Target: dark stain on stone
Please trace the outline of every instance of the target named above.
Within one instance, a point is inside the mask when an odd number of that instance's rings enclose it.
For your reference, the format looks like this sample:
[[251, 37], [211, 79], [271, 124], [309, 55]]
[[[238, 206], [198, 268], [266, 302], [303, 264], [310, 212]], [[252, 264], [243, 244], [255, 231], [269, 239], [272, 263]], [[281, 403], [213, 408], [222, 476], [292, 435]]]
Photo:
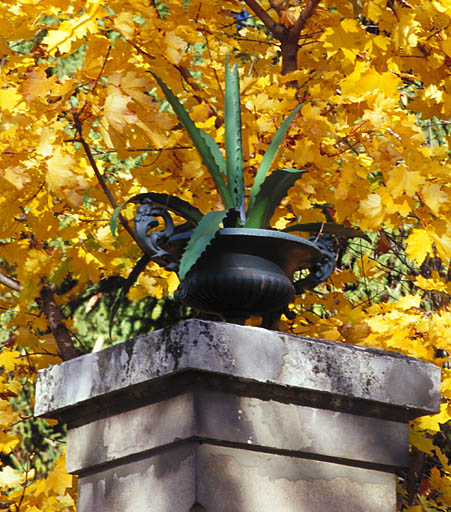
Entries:
[[368, 394], [369, 396], [371, 393], [372, 387], [375, 387], [371, 385], [373, 384], [373, 382], [372, 378], [368, 377], [365, 384], [364, 388], [364, 392]]
[[174, 370], [178, 369], [179, 365], [180, 358], [182, 357], [184, 350], [184, 345], [183, 341], [184, 333], [181, 333], [177, 330], [175, 330], [170, 327], [164, 328], [161, 332], [161, 344], [165, 349], [166, 353], [172, 355], [174, 362]]
[[319, 372], [321, 371], [318, 365], [316, 365], [312, 367], [312, 372], [315, 374], [321, 373]]
[[134, 339], [130, 339], [126, 341], [125, 342], [125, 350], [128, 356], [127, 365], [127, 373], [129, 369], [133, 355], [134, 349]]
[[196, 504], [195, 502], [191, 508], [190, 508], [189, 512], [207, 512], [205, 508], [203, 506], [196, 502]]
[[203, 336], [209, 340], [210, 344], [215, 344], [216, 340], [215, 337], [210, 330], [207, 327], [199, 331], [199, 335]]

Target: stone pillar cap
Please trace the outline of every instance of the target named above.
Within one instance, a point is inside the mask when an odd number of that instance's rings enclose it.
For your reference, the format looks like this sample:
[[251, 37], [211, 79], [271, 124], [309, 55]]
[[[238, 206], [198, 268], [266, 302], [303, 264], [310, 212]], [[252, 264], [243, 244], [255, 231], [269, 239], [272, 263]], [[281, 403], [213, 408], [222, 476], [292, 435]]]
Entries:
[[74, 422], [77, 415], [88, 414], [93, 407], [99, 410], [108, 395], [108, 405], [115, 396], [124, 404], [125, 397], [132, 402], [150, 403], [163, 394], [176, 394], [204, 379], [208, 387], [245, 395], [350, 412], [380, 417], [382, 407], [385, 417], [403, 421], [422, 415], [439, 412], [441, 369], [433, 364], [397, 353], [293, 335], [255, 327], [197, 320], [186, 320], [173, 326], [135, 338], [95, 353], [87, 354], [40, 371], [38, 377], [35, 410], [36, 416], [55, 417]]

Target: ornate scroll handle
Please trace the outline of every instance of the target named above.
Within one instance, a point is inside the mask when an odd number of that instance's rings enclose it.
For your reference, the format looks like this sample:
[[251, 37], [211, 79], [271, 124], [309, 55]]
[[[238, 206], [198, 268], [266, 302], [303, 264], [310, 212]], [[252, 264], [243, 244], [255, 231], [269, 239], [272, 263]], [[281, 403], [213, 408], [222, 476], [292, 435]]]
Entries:
[[323, 281], [326, 281], [333, 272], [335, 268], [336, 260], [337, 255], [334, 250], [334, 246], [332, 237], [328, 235], [323, 235], [317, 239], [309, 238], [319, 247], [324, 257], [309, 270], [310, 272], [308, 276], [293, 283], [296, 290], [296, 294], [300, 294], [306, 289], [310, 290], [314, 288]]
[[[170, 238], [174, 233], [174, 223], [170, 214], [164, 207], [158, 206], [154, 206], [151, 200], [145, 200], [144, 204], [138, 206], [136, 215], [134, 218], [134, 225], [135, 233], [142, 246], [152, 259], [167, 270], [177, 272], [179, 263], [176, 257], [160, 246], [168, 242]], [[148, 232], [161, 224], [155, 217], [160, 217], [164, 219], [165, 226], [164, 230], [155, 232]]]

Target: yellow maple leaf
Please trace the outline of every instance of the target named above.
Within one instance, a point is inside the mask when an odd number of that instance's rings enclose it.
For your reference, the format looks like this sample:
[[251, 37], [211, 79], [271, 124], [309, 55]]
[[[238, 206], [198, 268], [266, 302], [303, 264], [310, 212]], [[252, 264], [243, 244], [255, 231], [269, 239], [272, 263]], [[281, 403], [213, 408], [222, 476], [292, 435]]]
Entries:
[[9, 466], [5, 466], [0, 472], [0, 488], [11, 488], [16, 487], [22, 483], [25, 478], [25, 474], [18, 471]]
[[413, 229], [406, 241], [407, 244], [406, 253], [411, 260], [415, 262], [419, 265], [421, 265], [427, 256], [433, 254], [432, 242], [427, 231], [423, 229]]
[[324, 42], [324, 46], [327, 50], [327, 53], [329, 57], [340, 51], [340, 50], [353, 62], [355, 61], [355, 57], [360, 53], [360, 49], [364, 47], [364, 42], [365, 34], [357, 20], [346, 18], [339, 23], [339, 25], [332, 27], [327, 27], [320, 39]]
[[384, 35], [376, 35], [372, 40], [375, 45], [383, 50], [387, 49], [390, 43], [390, 39]]
[[154, 83], [146, 76], [138, 74], [134, 71], [130, 71], [120, 78], [120, 87], [123, 93], [131, 98], [147, 109], [155, 110], [155, 104], [153, 98], [145, 93], [154, 87]]
[[22, 108], [26, 105], [23, 102], [23, 96], [19, 93], [17, 89], [12, 87], [7, 88], [0, 88], [0, 108], [7, 111], [12, 112]]
[[150, 276], [142, 273], [138, 279], [139, 284], [143, 286], [146, 291], [149, 295], [152, 295], [157, 284], [157, 283], [156, 279]]
[[115, 29], [123, 35], [127, 39], [132, 39], [135, 33], [134, 18], [135, 16], [133, 12], [125, 11], [119, 14], [114, 20], [114, 25]]
[[378, 264], [374, 259], [370, 259], [370, 258], [366, 253], [359, 259], [358, 264], [361, 275], [368, 277], [373, 277], [382, 271], [379, 269]]
[[107, 249], [114, 249], [117, 242], [117, 239], [112, 235], [110, 227], [107, 225], [99, 228], [95, 234], [95, 237], [99, 242], [101, 246]]
[[170, 272], [168, 277], [167, 280], [168, 293], [171, 294], [175, 292], [175, 291], [178, 287], [180, 283], [180, 281], [176, 273], [174, 272]]
[[444, 500], [447, 504], [451, 505], [451, 481], [450, 476], [445, 474], [443, 476], [440, 471], [437, 467], [433, 467], [430, 472], [429, 480], [433, 488], [439, 490], [443, 495]]
[[451, 398], [451, 370], [445, 369], [443, 369], [443, 374], [441, 386], [441, 391], [443, 395]]
[[433, 457], [437, 448], [434, 444], [433, 440], [425, 436], [422, 432], [414, 430], [410, 427], [409, 435], [409, 439], [411, 444], [421, 451], [430, 455]]
[[415, 420], [415, 423], [420, 429], [436, 432], [440, 430], [440, 425], [446, 423], [451, 420], [450, 414], [448, 408], [448, 403], [444, 404], [441, 404], [441, 409], [440, 413], [433, 415], [420, 417]]
[[95, 79], [98, 77], [100, 70], [105, 66], [105, 58], [108, 53], [111, 42], [102, 34], [95, 34], [89, 38], [89, 45], [86, 51], [86, 55], [84, 65], [82, 71], [87, 78]]
[[[19, 444], [20, 440], [16, 437], [11, 436], [4, 433], [0, 431], [0, 452], [4, 453], [8, 453], [12, 450]], [[10, 427], [13, 422], [20, 421], [20, 416], [15, 417], [10, 419], [10, 423], [4, 423], [5, 427]]]
[[36, 249], [30, 249], [27, 256], [25, 263], [24, 261], [23, 270], [28, 274], [29, 274], [28, 278], [33, 275], [40, 273], [42, 273], [42, 271], [47, 265], [51, 256], [42, 250]]
[[419, 171], [410, 170], [404, 165], [400, 164], [390, 171], [388, 173], [387, 188], [394, 197], [398, 197], [404, 193], [412, 197], [418, 192], [420, 185], [424, 184], [426, 180]]
[[54, 147], [53, 146], [55, 140], [55, 136], [54, 132], [50, 129], [51, 128], [47, 126], [42, 129], [38, 146], [36, 149], [37, 153], [45, 157], [51, 156], [53, 152]]
[[403, 217], [407, 217], [411, 212], [412, 209], [406, 196], [401, 196], [401, 200], [395, 201], [391, 195], [387, 192], [383, 192], [381, 198], [382, 196], [382, 203], [384, 204], [384, 208], [386, 212], [390, 214], [397, 213]]
[[382, 15], [383, 11], [385, 8], [385, 2], [380, 0], [374, 0], [370, 2], [364, 2], [364, 14], [367, 19], [377, 22]]
[[[58, 506], [62, 506], [67, 507], [63, 511], [63, 512], [71, 510], [75, 510], [73, 508], [75, 504], [74, 500], [70, 495], [66, 494], [63, 496], [55, 496], [55, 500], [57, 501], [58, 505]], [[70, 509], [68, 507], [72, 507]]]
[[414, 12], [410, 12], [403, 8], [399, 17], [399, 21], [395, 25], [391, 34], [391, 38], [397, 46], [406, 50], [412, 48], [416, 48], [418, 41], [418, 37], [417, 33], [420, 27], [420, 23], [415, 19], [416, 15]]
[[446, 455], [439, 449], [437, 449], [436, 452], [437, 457], [442, 465], [443, 470], [449, 473], [451, 473], [450, 461]]
[[449, 195], [444, 191], [438, 183], [427, 185], [422, 187], [421, 192], [421, 197], [426, 205], [430, 208], [434, 215], [438, 215], [440, 210], [440, 206], [445, 203], [449, 203]]
[[4, 170], [4, 178], [16, 187], [17, 189], [22, 190], [25, 184], [31, 181], [30, 175], [26, 172], [24, 168], [20, 166], [16, 166], [14, 167], [9, 167]]
[[382, 200], [380, 195], [376, 193], [373, 193], [368, 195], [366, 199], [360, 201], [359, 211], [364, 214], [366, 218], [363, 221], [361, 227], [364, 229], [368, 227], [373, 227], [377, 226], [381, 224], [385, 216], [385, 212], [382, 204]]
[[451, 38], [446, 38], [448, 39], [443, 39], [441, 42], [441, 47], [448, 57], [451, 57]]
[[173, 64], [177, 65], [181, 62], [182, 58], [181, 52], [185, 50], [188, 44], [174, 32], [166, 32], [165, 38], [166, 50], [165, 54], [168, 60]]
[[125, 95], [117, 86], [109, 86], [107, 92], [108, 93], [103, 110], [105, 119], [110, 127], [122, 134], [126, 126], [135, 124], [138, 120], [138, 116], [127, 107], [132, 100], [130, 96]]
[[0, 353], [0, 367], [4, 367], [5, 371], [13, 371], [16, 365], [19, 360], [20, 353], [13, 350], [3, 349]]
[[71, 170], [75, 168], [76, 162], [72, 155], [64, 151], [59, 147], [53, 152], [53, 156], [47, 160], [47, 174], [46, 179], [49, 190], [57, 194], [66, 189], [74, 191], [87, 188], [87, 182], [82, 176], [78, 175]]
[[398, 93], [398, 88], [401, 84], [399, 77], [389, 71], [381, 73], [377, 71], [367, 63], [363, 61], [357, 61], [354, 68], [353, 72], [346, 76], [340, 83], [341, 94], [344, 99], [349, 99], [353, 101], [361, 101], [371, 96], [377, 97], [381, 93], [389, 97], [395, 97]]
[[451, 258], [451, 237], [449, 234], [445, 233], [440, 236], [435, 233], [432, 233], [432, 237], [436, 247], [438, 255], [442, 260], [448, 262]]
[[446, 285], [440, 278], [440, 277], [436, 271], [434, 271], [432, 276], [428, 279], [420, 275], [415, 278], [414, 284], [420, 288], [424, 290], [431, 290], [440, 292], [447, 293], [448, 289]]
[[421, 303], [421, 298], [419, 294], [415, 295], [411, 295], [405, 296], [398, 300], [394, 305], [397, 308], [406, 311], [413, 308], [419, 308]]
[[439, 103], [443, 102], [444, 98], [443, 90], [442, 90], [435, 85], [436, 84], [432, 84], [428, 86], [423, 90], [423, 96], [424, 98], [429, 100], [430, 99], [434, 100], [435, 103]]
[[67, 488], [71, 488], [73, 480], [73, 477], [66, 472], [65, 465], [65, 456], [64, 454], [58, 458], [53, 469], [46, 479], [46, 493], [49, 494], [64, 495]]
[[21, 83], [20, 91], [26, 100], [31, 101], [37, 98], [40, 98], [45, 101], [52, 87], [56, 83], [57, 76], [55, 75], [48, 78], [43, 69], [36, 69], [27, 73], [25, 80]]
[[50, 30], [46, 37], [43, 39], [42, 44], [47, 45], [47, 52], [52, 55], [57, 51], [61, 53], [66, 53], [70, 51], [73, 42], [83, 37], [89, 33], [93, 33], [97, 31], [97, 19], [106, 13], [101, 0], [87, 0], [85, 8], [85, 13], [78, 17], [62, 22], [57, 29]]
[[280, 12], [280, 23], [286, 27], [287, 28], [288, 28], [292, 27], [295, 23], [298, 17], [297, 13], [292, 9], [286, 9]]

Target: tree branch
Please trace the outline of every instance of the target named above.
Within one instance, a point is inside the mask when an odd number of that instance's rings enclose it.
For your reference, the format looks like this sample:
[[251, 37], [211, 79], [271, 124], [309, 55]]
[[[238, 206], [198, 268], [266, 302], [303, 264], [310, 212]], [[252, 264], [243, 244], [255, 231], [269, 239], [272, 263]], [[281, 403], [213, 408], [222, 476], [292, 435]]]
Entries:
[[244, 0], [246, 4], [264, 24], [272, 33], [275, 37], [281, 41], [285, 37], [286, 29], [282, 25], [274, 21], [272, 17], [266, 12], [256, 0]]
[[281, 3], [275, 4], [277, 3], [273, 0], [269, 0], [269, 2], [271, 6], [271, 8], [275, 10], [276, 11], [278, 15], [280, 15], [281, 9]]
[[0, 273], [0, 284], [2, 284], [16, 291], [21, 291], [24, 287], [17, 281], [16, 280], [6, 276], [4, 274]]
[[174, 67], [179, 71], [183, 78], [194, 91], [196, 91], [200, 90], [200, 86], [196, 83], [194, 81], [192, 76], [190, 72], [186, 67], [179, 65], [175, 65]]
[[298, 40], [300, 34], [304, 28], [307, 21], [313, 14], [317, 6], [321, 0], [309, 0], [305, 6], [302, 10], [298, 18], [293, 26], [290, 30], [289, 38]]
[[[98, 74], [92, 87], [91, 88], [91, 92], [92, 94], [95, 90], [105, 69], [106, 65], [112, 49], [112, 46], [110, 45], [107, 50], [102, 66]], [[88, 97], [87, 97], [78, 115], [80, 117], [82, 117], [83, 112], [86, 107], [88, 104]]]
[[57, 344], [59, 355], [64, 361], [80, 356], [81, 352], [75, 348], [72, 336], [65, 324], [65, 320], [58, 305], [56, 304], [52, 290], [49, 285], [44, 285], [41, 290], [38, 302], [41, 310], [44, 314], [48, 322], [51, 331]]
[[[321, 0], [307, 0], [306, 3], [294, 25], [289, 29], [273, 20], [271, 16], [261, 6], [257, 0], [244, 0], [245, 3], [281, 43], [282, 61], [282, 74], [287, 74], [296, 70], [297, 66], [298, 41], [305, 26], [308, 20], [313, 14], [317, 6]], [[296, 86], [296, 81], [287, 82], [287, 86]], [[271, 5], [278, 13], [276, 4], [271, 0]]]
[[[93, 156], [89, 145], [84, 138], [82, 132], [82, 123], [77, 113], [74, 113], [73, 116], [75, 127], [79, 137], [75, 140], [82, 145], [89, 162], [95, 174], [97, 179], [110, 203], [114, 209], [117, 208], [117, 203], [107, 185], [97, 166], [96, 162]], [[135, 234], [133, 229], [129, 225], [123, 216], [119, 214], [118, 218], [121, 224], [124, 228], [143, 251], [145, 252]]]

